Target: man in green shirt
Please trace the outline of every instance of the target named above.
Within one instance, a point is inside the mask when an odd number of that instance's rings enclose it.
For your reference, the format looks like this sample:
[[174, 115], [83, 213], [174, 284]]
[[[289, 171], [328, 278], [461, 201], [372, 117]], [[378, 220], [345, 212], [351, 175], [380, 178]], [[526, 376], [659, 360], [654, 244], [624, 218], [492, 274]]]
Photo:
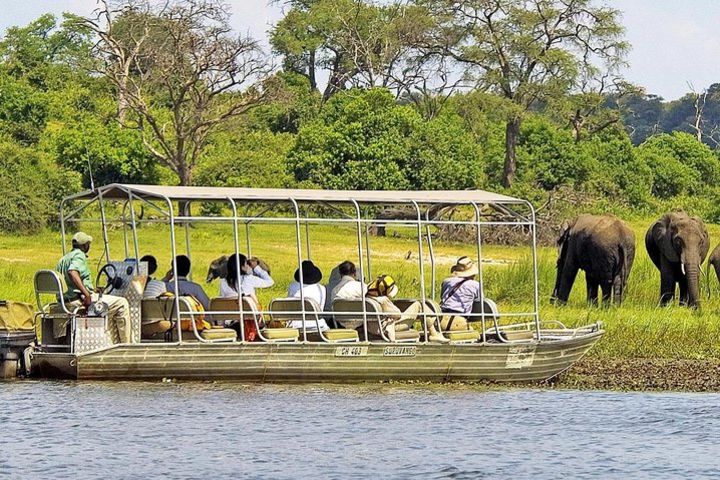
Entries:
[[[87, 308], [91, 303], [100, 299], [98, 293], [94, 292], [91, 273], [88, 265], [87, 254], [90, 249], [92, 237], [83, 232], [77, 232], [72, 239], [72, 250], [63, 256], [57, 264], [56, 270], [64, 276], [67, 287], [65, 298], [71, 308], [83, 307]], [[125, 298], [109, 295], [103, 295], [101, 300], [108, 305], [108, 323], [115, 326], [120, 343], [128, 343], [130, 339], [130, 331], [131, 325], [129, 315], [129, 305]]]

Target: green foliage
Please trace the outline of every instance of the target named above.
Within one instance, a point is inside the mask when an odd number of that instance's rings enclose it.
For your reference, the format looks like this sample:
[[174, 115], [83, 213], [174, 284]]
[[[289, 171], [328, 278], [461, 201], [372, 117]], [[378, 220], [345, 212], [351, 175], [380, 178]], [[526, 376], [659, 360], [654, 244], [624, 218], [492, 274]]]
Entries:
[[657, 197], [664, 199], [679, 195], [694, 194], [699, 194], [708, 186], [717, 184], [720, 179], [720, 161], [714, 153], [705, 145], [699, 142], [691, 135], [679, 131], [672, 134], [663, 134], [652, 137], [642, 144], [638, 149], [638, 155], [652, 170], [654, 178], [652, 190]]
[[39, 139], [47, 119], [47, 98], [46, 94], [34, 88], [23, 79], [17, 79], [4, 73], [0, 69], [0, 133], [5, 133], [25, 146], [36, 143]]
[[282, 188], [292, 185], [292, 177], [286, 172], [285, 159], [288, 152], [293, 146], [294, 140], [292, 135], [284, 133], [275, 134], [270, 132], [256, 131], [237, 134], [221, 133], [216, 134], [197, 168], [196, 181], [198, 185], [212, 186], [243, 187]]
[[477, 187], [483, 184], [481, 149], [462, 128], [458, 117], [446, 117], [425, 123], [416, 111], [408, 106], [398, 106], [389, 91], [378, 89], [364, 91], [354, 90], [335, 95], [326, 105], [319, 119], [300, 130], [295, 146], [288, 155], [289, 168], [297, 181], [324, 188], [352, 189], [463, 188]]
[[55, 216], [59, 204], [57, 200], [61, 193], [67, 195], [77, 190], [79, 186], [78, 177], [58, 168], [48, 158], [35, 150], [23, 147], [7, 139], [0, 139], [0, 168], [4, 172], [0, 179], [0, 231], [24, 234], [38, 231], [48, 224], [49, 220]]
[[158, 177], [154, 160], [144, 147], [138, 131], [121, 128], [116, 122], [111, 121], [106, 123], [97, 117], [83, 116], [76, 120], [70, 119], [65, 123], [52, 125], [42, 145], [58, 159], [59, 164], [81, 174], [86, 187], [90, 185], [88, 167], [88, 160], [92, 168], [93, 177], [96, 185], [100, 185], [117, 182], [122, 183], [154, 183]]

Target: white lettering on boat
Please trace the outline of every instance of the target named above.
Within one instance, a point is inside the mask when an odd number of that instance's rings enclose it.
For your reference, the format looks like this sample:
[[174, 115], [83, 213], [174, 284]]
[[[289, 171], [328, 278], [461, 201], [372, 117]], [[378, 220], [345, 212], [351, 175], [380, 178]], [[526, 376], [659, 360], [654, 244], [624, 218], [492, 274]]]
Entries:
[[523, 346], [514, 346], [509, 348], [506, 363], [506, 368], [511, 369], [518, 369], [530, 367], [533, 364], [536, 345], [525, 345]]
[[367, 346], [340, 346], [335, 349], [335, 357], [352, 357], [367, 356], [368, 348]]
[[383, 356], [416, 356], [416, 346], [386, 346], [383, 352]]

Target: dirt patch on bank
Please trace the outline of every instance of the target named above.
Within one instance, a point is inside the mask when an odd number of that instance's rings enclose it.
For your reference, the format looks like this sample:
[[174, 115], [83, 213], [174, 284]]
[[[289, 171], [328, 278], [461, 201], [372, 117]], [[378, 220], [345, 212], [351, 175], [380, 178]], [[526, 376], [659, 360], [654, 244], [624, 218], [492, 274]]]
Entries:
[[706, 360], [666, 359], [606, 359], [586, 358], [574, 365], [569, 371], [553, 381], [552, 385], [558, 388], [571, 388], [613, 390], [720, 392], [720, 359]]

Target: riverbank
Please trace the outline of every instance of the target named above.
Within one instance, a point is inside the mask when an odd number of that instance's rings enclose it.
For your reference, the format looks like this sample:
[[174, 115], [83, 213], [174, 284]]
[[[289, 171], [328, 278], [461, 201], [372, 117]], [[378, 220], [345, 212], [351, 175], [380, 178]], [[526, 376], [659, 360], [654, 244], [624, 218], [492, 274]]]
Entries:
[[716, 359], [606, 358], [598, 358], [586, 357], [576, 364], [567, 372], [549, 383], [555, 388], [564, 389], [640, 391], [720, 392], [720, 360]]

